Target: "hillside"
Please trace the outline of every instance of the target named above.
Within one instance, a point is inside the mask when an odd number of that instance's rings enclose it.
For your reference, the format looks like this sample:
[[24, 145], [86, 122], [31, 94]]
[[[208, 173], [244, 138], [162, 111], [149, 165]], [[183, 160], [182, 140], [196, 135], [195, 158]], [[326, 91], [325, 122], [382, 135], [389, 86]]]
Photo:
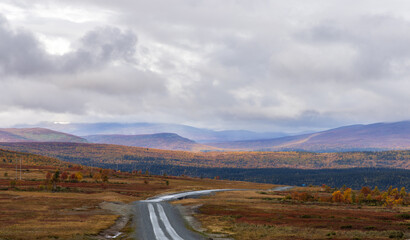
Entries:
[[[79, 136], [100, 135], [111, 135], [115, 134], [128, 135], [157, 134], [158, 133], [174, 133], [185, 138], [191, 139], [199, 143], [235, 141], [258, 139], [269, 139], [286, 136], [287, 134], [279, 132], [257, 132], [242, 130], [233, 130], [217, 131], [178, 124], [158, 123], [58, 123], [45, 122], [34, 125], [37, 127], [42, 127], [72, 134]], [[21, 127], [28, 127], [30, 126], [24, 125]]]
[[254, 150], [277, 151], [290, 151], [294, 150], [299, 151], [332, 152], [343, 151], [389, 150], [403, 150], [410, 149], [410, 121], [390, 123], [381, 123], [366, 125], [353, 125], [310, 134], [264, 140], [238, 141], [231, 142], [211, 143], [209, 145], [220, 148], [235, 150]]
[[67, 166], [70, 164], [69, 163], [61, 161], [61, 160], [55, 158], [33, 154], [21, 152], [12, 151], [8, 150], [0, 149], [0, 164], [7, 165], [11, 165], [16, 164], [16, 161], [18, 161], [22, 160], [22, 164], [25, 165], [46, 166], [52, 166], [56, 167], [63, 166]]
[[87, 141], [82, 138], [73, 135], [55, 131], [43, 128], [2, 128], [0, 131], [0, 142], [74, 142], [83, 143]]
[[161, 149], [168, 150], [175, 150], [194, 151], [198, 149], [212, 149], [212, 147], [205, 146], [197, 143], [196, 142], [173, 133], [160, 133], [158, 134], [129, 135], [121, 135], [117, 134], [111, 135], [93, 135], [84, 137], [88, 142], [95, 143], [114, 144], [119, 145], [140, 147]]
[[65, 161], [87, 165], [103, 166], [114, 168], [119, 165], [128, 170], [136, 166], [165, 165], [174, 166], [220, 168], [224, 167], [237, 168], [287, 168], [310, 169], [343, 168], [365, 167], [370, 168], [393, 168], [410, 169], [410, 151], [363, 152], [329, 153], [289, 152], [218, 152], [196, 153], [192, 152], [163, 150], [115, 145], [99, 144], [69, 143], [1, 143], [0, 148], [12, 150], [44, 155], [57, 158]]

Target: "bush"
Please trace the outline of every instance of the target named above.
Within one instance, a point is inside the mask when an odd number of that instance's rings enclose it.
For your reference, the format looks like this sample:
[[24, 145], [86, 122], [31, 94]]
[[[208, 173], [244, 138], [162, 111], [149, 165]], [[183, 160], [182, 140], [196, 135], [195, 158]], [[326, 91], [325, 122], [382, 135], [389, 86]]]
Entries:
[[406, 213], [401, 214], [397, 215], [397, 217], [403, 219], [408, 219], [406, 220], [410, 219], [410, 214]]
[[10, 182], [10, 186], [11, 188], [15, 188], [17, 183], [16, 180], [11, 180]]
[[345, 226], [341, 226], [341, 229], [352, 229], [352, 225], [343, 225]]
[[404, 234], [403, 232], [399, 231], [391, 231], [389, 234], [389, 238], [399, 238], [397, 239], [403, 238]]

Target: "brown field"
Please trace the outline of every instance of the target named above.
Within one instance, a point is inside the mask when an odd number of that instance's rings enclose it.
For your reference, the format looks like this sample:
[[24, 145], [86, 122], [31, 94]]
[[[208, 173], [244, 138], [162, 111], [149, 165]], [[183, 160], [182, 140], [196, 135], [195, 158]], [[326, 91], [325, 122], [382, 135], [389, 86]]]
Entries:
[[[300, 202], [292, 200], [284, 200], [286, 192], [235, 191], [218, 193], [212, 196], [207, 196], [200, 199], [187, 199], [174, 202], [176, 204], [182, 204], [188, 206], [200, 206], [195, 216], [207, 230], [207, 232], [221, 234], [239, 240], [264, 239], [365, 239], [390, 239], [394, 238], [405, 239], [410, 238], [410, 221], [400, 217], [399, 214], [410, 213], [410, 207], [401, 206], [390, 209], [380, 206], [361, 206], [349, 204], [338, 203]], [[321, 188], [310, 189], [316, 191]]]
[[45, 179], [47, 172], [54, 172], [56, 167], [46, 166], [35, 166], [23, 165], [22, 180], [16, 181], [15, 185], [12, 185], [16, 175], [14, 165], [0, 164], [0, 239], [95, 239], [101, 231], [113, 225], [119, 216], [114, 212], [101, 208], [101, 202], [117, 202], [128, 203], [150, 197], [167, 192], [176, 192], [188, 190], [197, 190], [219, 188], [268, 189], [275, 186], [268, 184], [262, 184], [182, 177], [160, 176], [151, 176], [110, 171], [108, 183], [104, 183], [100, 181], [97, 182], [89, 176], [100, 170], [93, 168], [59, 168], [70, 173], [81, 172], [84, 177], [81, 181], [77, 182], [62, 181], [58, 183], [59, 192], [48, 191]]

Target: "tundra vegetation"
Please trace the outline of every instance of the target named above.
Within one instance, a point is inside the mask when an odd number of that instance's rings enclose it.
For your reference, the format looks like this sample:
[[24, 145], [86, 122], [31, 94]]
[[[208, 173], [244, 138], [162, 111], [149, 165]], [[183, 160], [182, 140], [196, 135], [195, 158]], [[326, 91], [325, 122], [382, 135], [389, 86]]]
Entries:
[[[409, 196], [405, 188], [372, 188], [366, 187], [354, 189], [343, 187], [337, 189], [326, 185], [319, 187], [302, 187], [282, 192], [269, 191], [276, 185], [220, 180], [219, 176], [213, 179], [189, 177], [185, 175], [171, 176], [165, 173], [155, 176], [145, 169], [140, 169], [129, 172], [85, 166], [64, 162], [54, 158], [12, 151], [0, 150], [0, 239], [95, 239], [106, 229], [113, 225], [121, 215], [103, 207], [105, 202], [112, 202], [125, 204], [163, 193], [218, 188], [261, 189], [247, 191], [219, 193], [197, 199], [188, 199], [176, 202], [191, 207], [196, 210], [195, 216], [202, 224], [208, 233], [226, 235], [235, 239], [390, 239], [409, 238]], [[23, 161], [20, 181], [20, 166], [16, 169], [17, 158]], [[127, 226], [122, 237], [126, 238], [131, 228]]]
[[240, 240], [262, 239], [260, 240], [279, 239], [358, 239], [364, 240], [383, 239], [410, 239], [410, 197], [404, 188], [399, 189], [391, 188], [382, 191], [377, 188], [371, 189], [367, 187], [357, 190], [345, 187], [337, 189], [326, 186], [320, 187], [299, 187], [286, 191], [279, 192], [271, 191], [247, 191], [223, 192], [210, 196], [206, 196], [199, 199], [186, 199], [172, 202], [181, 205], [194, 209], [194, 215], [208, 234], [213, 234], [220, 237], [228, 237]]
[[[102, 169], [63, 162], [53, 158], [18, 152], [0, 150], [0, 239], [96, 239], [106, 229], [113, 225], [120, 216], [118, 212], [104, 207], [107, 202], [123, 206], [132, 202], [168, 192], [176, 192], [190, 190], [199, 190], [217, 188], [233, 188], [266, 189], [271, 188], [275, 185], [194, 178], [183, 176], [169, 176], [165, 175], [155, 176], [145, 171], [139, 170], [131, 172], [123, 172], [110, 169]], [[20, 181], [20, 165], [16, 168], [16, 161], [22, 159], [21, 174], [22, 178]], [[131, 227], [127, 226], [121, 238], [125, 239]]]

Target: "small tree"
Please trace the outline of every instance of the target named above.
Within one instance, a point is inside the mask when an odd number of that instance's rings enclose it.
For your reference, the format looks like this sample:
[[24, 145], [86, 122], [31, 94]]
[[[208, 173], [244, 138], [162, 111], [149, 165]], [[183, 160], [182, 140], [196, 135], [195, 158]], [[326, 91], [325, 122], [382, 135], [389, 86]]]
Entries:
[[57, 183], [59, 182], [60, 178], [60, 171], [58, 170], [56, 170], [55, 173], [54, 173], [51, 181], [53, 185], [53, 192], [55, 192], [57, 188]]
[[64, 182], [65, 181], [68, 179], [69, 174], [65, 171], [61, 174], [61, 178]]
[[50, 172], [47, 172], [46, 177], [46, 183], [49, 183], [51, 181], [52, 175]]
[[93, 175], [93, 179], [97, 182], [102, 178], [100, 173], [96, 173]]
[[371, 193], [371, 189], [369, 187], [365, 186], [364, 188], [363, 186], [360, 192], [364, 194], [364, 196], [366, 196]]
[[392, 186], [390, 186], [387, 191], [387, 195], [391, 196], [390, 195], [392, 194], [392, 189], [393, 191]]
[[365, 198], [365, 196], [361, 191], [357, 199], [357, 201], [360, 205], [361, 204]]
[[104, 175], [102, 176], [107, 175], [107, 177], [110, 173], [110, 170], [108, 169], [104, 169], [101, 171], [101, 175]]
[[77, 180], [75, 172], [74, 174], [73, 172], [70, 176], [70, 181], [76, 181]]
[[104, 183], [108, 182], [108, 178], [109, 180], [108, 175], [103, 175], [102, 179]]
[[75, 175], [77, 180], [80, 181], [83, 179], [83, 176], [81, 172], [77, 172]]
[[356, 193], [353, 191], [351, 196], [352, 202], [352, 203], [356, 203], [356, 199], [357, 201], [356, 197]]
[[332, 194], [332, 198], [333, 202], [343, 202], [345, 200], [343, 195], [341, 191], [336, 191]]
[[403, 199], [406, 195], [407, 196], [406, 190], [405, 187], [402, 187], [400, 191], [400, 195]]
[[372, 190], [372, 195], [377, 196], [381, 194], [377, 186], [376, 185], [373, 191]]
[[352, 189], [350, 188], [348, 188], [344, 191], [343, 196], [343, 197], [346, 203], [351, 203], [353, 202], [352, 197]]

